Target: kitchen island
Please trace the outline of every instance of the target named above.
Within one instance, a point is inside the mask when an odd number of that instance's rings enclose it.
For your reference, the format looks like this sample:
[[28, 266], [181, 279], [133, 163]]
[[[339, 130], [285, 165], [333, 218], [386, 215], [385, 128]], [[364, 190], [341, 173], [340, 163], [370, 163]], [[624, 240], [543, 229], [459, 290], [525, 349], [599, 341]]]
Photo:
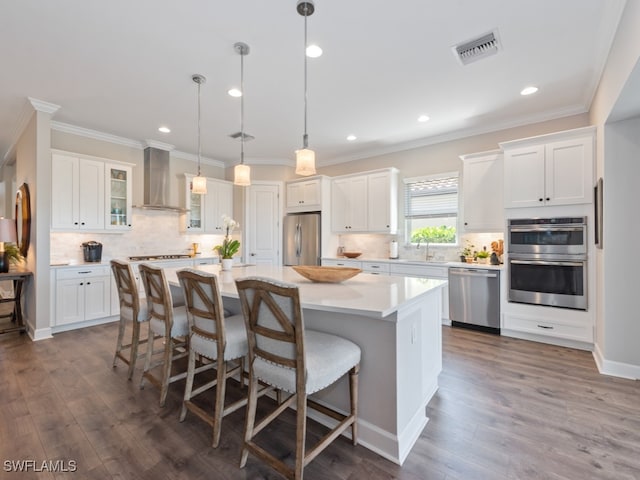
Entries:
[[[234, 267], [231, 271], [221, 271], [217, 264], [197, 267], [201, 271], [218, 274], [225, 308], [235, 313], [241, 313], [234, 279], [250, 276], [261, 276], [295, 284], [299, 287], [305, 327], [342, 336], [359, 345], [362, 351], [359, 385], [359, 443], [386, 458], [401, 465], [427, 423], [426, 406], [438, 388], [438, 378], [442, 365], [441, 328], [441, 288], [447, 284], [444, 280], [361, 274], [342, 283], [314, 283], [302, 277], [289, 267], [263, 266]], [[348, 412], [348, 389], [344, 379], [314, 396], [316, 400], [329, 404]], [[179, 268], [166, 268], [165, 273], [172, 288], [179, 287], [176, 273]], [[327, 425], [331, 420], [316, 414], [311, 417]]]

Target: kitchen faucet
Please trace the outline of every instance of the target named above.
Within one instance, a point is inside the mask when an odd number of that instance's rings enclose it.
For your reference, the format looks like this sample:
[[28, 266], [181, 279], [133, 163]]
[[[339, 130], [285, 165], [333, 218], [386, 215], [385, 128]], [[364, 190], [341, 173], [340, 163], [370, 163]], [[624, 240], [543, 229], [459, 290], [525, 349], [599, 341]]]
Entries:
[[[429, 261], [431, 256], [429, 254], [429, 243], [427, 240], [426, 245], [426, 251], [425, 260], [428, 261]], [[419, 239], [417, 243], [416, 249], [419, 250], [420, 248], [421, 240]]]

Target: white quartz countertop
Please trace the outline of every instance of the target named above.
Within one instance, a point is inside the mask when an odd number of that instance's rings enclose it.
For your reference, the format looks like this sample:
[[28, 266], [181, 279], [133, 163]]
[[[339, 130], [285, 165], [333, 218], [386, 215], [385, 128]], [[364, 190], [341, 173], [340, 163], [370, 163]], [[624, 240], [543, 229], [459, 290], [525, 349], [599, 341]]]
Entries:
[[[284, 282], [296, 284], [299, 288], [302, 308], [359, 315], [383, 319], [394, 313], [404, 304], [446, 285], [446, 280], [392, 276], [380, 276], [360, 274], [341, 283], [316, 283], [306, 279], [294, 271], [291, 267], [260, 265], [234, 267], [231, 271], [221, 271], [220, 265], [206, 265], [196, 267], [197, 270], [218, 274], [222, 297], [238, 298], [234, 279], [250, 276], [261, 276]], [[177, 272], [181, 268], [166, 268], [165, 273], [170, 285], [178, 287]]]
[[405, 265], [413, 265], [437, 267], [459, 267], [466, 268], [489, 269], [502, 269], [503, 265], [497, 265], [474, 263], [468, 263], [456, 261], [427, 261], [407, 259], [400, 259], [378, 258], [361, 256], [353, 259], [345, 257], [323, 257], [323, 260], [353, 261], [360, 262], [370, 262]]

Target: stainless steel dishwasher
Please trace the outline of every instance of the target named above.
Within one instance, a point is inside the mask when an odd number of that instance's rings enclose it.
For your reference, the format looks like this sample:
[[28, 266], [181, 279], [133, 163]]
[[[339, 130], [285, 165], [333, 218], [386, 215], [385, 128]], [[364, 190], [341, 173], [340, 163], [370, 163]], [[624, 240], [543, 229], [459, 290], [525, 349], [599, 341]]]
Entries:
[[500, 271], [491, 269], [450, 267], [448, 275], [449, 285], [449, 308], [450, 318], [453, 326], [465, 327], [500, 334]]

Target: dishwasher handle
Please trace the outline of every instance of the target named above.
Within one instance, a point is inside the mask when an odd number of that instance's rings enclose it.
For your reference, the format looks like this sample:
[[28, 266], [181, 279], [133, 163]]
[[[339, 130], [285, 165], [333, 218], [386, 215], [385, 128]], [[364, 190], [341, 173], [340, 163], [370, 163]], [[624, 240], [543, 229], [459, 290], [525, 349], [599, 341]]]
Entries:
[[465, 276], [469, 276], [489, 278], [497, 278], [499, 273], [495, 272], [490, 272], [486, 270], [466, 269], [458, 269], [450, 268], [448, 273], [452, 275]]

